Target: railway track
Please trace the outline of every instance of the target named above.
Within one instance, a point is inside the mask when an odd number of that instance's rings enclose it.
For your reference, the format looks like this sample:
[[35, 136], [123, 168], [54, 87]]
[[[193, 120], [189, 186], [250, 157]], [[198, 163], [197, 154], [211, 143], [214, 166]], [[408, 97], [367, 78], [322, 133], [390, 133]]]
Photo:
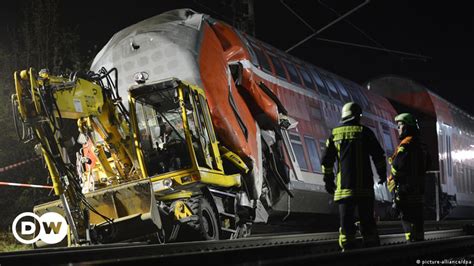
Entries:
[[357, 262], [363, 265], [383, 262], [388, 265], [403, 262], [413, 263], [418, 259], [431, 258], [451, 258], [455, 256], [467, 256], [474, 253], [474, 237], [471, 230], [457, 229], [425, 232], [425, 237], [427, 241], [410, 244], [405, 244], [404, 234], [397, 234], [381, 235], [381, 247], [353, 250], [341, 254], [337, 242], [338, 233], [325, 233], [270, 236], [264, 236], [233, 240], [193, 242], [164, 244], [130, 243], [75, 247], [71, 248], [52, 248], [6, 253], [0, 253], [0, 265], [20, 264], [25, 265], [84, 263], [91, 264], [127, 263], [134, 261], [149, 262], [156, 264], [187, 264], [199, 261], [199, 264], [261, 265], [263, 264], [288, 265], [313, 263], [344, 264]]
[[[256, 237], [267, 236], [296, 234], [320, 233], [334, 231], [338, 231], [338, 221], [334, 226], [330, 227], [329, 226], [323, 230], [313, 226], [306, 226], [303, 228], [300, 226], [289, 226], [267, 225], [254, 225], [252, 231], [251, 237], [258, 236]], [[474, 220], [454, 220], [438, 221], [428, 220], [424, 222], [424, 227], [425, 231], [429, 231], [446, 230], [460, 228], [466, 224], [474, 224]], [[381, 235], [387, 234], [391, 234], [402, 233], [403, 229], [400, 221], [381, 221], [377, 223], [377, 229]]]

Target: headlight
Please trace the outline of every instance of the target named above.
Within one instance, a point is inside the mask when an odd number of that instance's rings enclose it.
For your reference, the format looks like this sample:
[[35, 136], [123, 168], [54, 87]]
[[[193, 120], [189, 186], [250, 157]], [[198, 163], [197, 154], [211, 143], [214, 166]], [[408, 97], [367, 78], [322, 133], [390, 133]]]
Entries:
[[164, 179], [163, 182], [163, 186], [167, 188], [171, 187], [173, 182], [172, 181], [171, 179]]
[[153, 182], [153, 190], [155, 191], [159, 191], [167, 189], [170, 189], [172, 187], [173, 181], [171, 179], [167, 178], [167, 179], [160, 180], [155, 182]]

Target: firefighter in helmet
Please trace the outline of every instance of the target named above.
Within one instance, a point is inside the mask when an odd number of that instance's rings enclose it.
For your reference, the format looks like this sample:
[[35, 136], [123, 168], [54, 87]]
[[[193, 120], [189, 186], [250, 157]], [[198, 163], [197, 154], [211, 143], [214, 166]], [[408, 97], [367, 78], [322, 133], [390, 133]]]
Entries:
[[[339, 206], [340, 221], [339, 238], [339, 246], [344, 250], [356, 248], [355, 235], [357, 230], [355, 217], [357, 208], [360, 221], [360, 228], [365, 247], [379, 245], [379, 238], [374, 217], [374, 183], [370, 160], [370, 156], [374, 162], [379, 178], [378, 184], [383, 184], [386, 180], [386, 163], [384, 151], [377, 140], [373, 132], [367, 127], [361, 125], [360, 120], [362, 113], [361, 107], [352, 101], [342, 107], [341, 125], [333, 129], [331, 134], [326, 143], [327, 148], [322, 160], [322, 168], [326, 190], [329, 194], [334, 195], [334, 200]], [[336, 183], [333, 168], [337, 160], [337, 176]]]
[[416, 119], [409, 113], [401, 113], [394, 118], [398, 125], [399, 138], [401, 141], [395, 152], [389, 160], [391, 167], [391, 174], [388, 179], [388, 187], [390, 191], [394, 192], [394, 206], [399, 213], [407, 241], [420, 241], [424, 239], [423, 222], [423, 209], [424, 177], [429, 163], [429, 157], [423, 145], [420, 140], [418, 127]]

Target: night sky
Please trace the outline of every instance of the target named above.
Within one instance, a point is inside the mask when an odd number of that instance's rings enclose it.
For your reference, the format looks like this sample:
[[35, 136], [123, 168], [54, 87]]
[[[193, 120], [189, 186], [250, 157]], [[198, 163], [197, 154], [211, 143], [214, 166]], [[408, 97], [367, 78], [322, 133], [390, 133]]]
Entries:
[[[474, 79], [472, 63], [474, 56], [472, 49], [474, 46], [473, 35], [474, 17], [468, 1], [447, 2], [443, 1], [372, 1], [370, 3], [315, 37], [379, 47], [427, 56], [427, 59], [330, 43], [313, 38], [290, 52], [294, 56], [359, 83], [363, 83], [373, 78], [387, 74], [395, 74], [414, 79], [474, 116], [474, 98], [472, 94], [474, 87]], [[81, 49], [84, 53], [95, 45], [100, 49], [114, 33], [136, 22], [172, 9], [188, 7], [228, 22], [232, 15], [230, 1], [186, 1], [182, 0], [166, 1], [84, 1], [61, 1], [61, 20], [79, 33], [81, 40]], [[286, 50], [313, 32], [287, 9], [279, 0], [269, 1], [255, 0], [256, 37], [282, 50]], [[364, 2], [348, 0], [317, 0], [307, 1], [285, 0], [286, 4], [296, 11], [313, 29], [318, 30], [337, 18], [336, 12], [341, 14]], [[15, 27], [21, 15], [19, 8], [27, 1], [3, 4], [0, 13], [0, 33], [4, 34], [5, 27]]]

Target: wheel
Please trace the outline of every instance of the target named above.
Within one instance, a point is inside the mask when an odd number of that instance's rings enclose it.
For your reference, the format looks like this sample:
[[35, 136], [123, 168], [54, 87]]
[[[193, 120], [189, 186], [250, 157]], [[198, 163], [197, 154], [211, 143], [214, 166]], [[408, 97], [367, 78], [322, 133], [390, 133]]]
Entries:
[[190, 222], [189, 226], [195, 230], [198, 234], [199, 240], [219, 240], [220, 234], [220, 228], [217, 214], [209, 202], [205, 197], [196, 197], [191, 199], [187, 202], [193, 213], [195, 213], [198, 217], [197, 221]]

